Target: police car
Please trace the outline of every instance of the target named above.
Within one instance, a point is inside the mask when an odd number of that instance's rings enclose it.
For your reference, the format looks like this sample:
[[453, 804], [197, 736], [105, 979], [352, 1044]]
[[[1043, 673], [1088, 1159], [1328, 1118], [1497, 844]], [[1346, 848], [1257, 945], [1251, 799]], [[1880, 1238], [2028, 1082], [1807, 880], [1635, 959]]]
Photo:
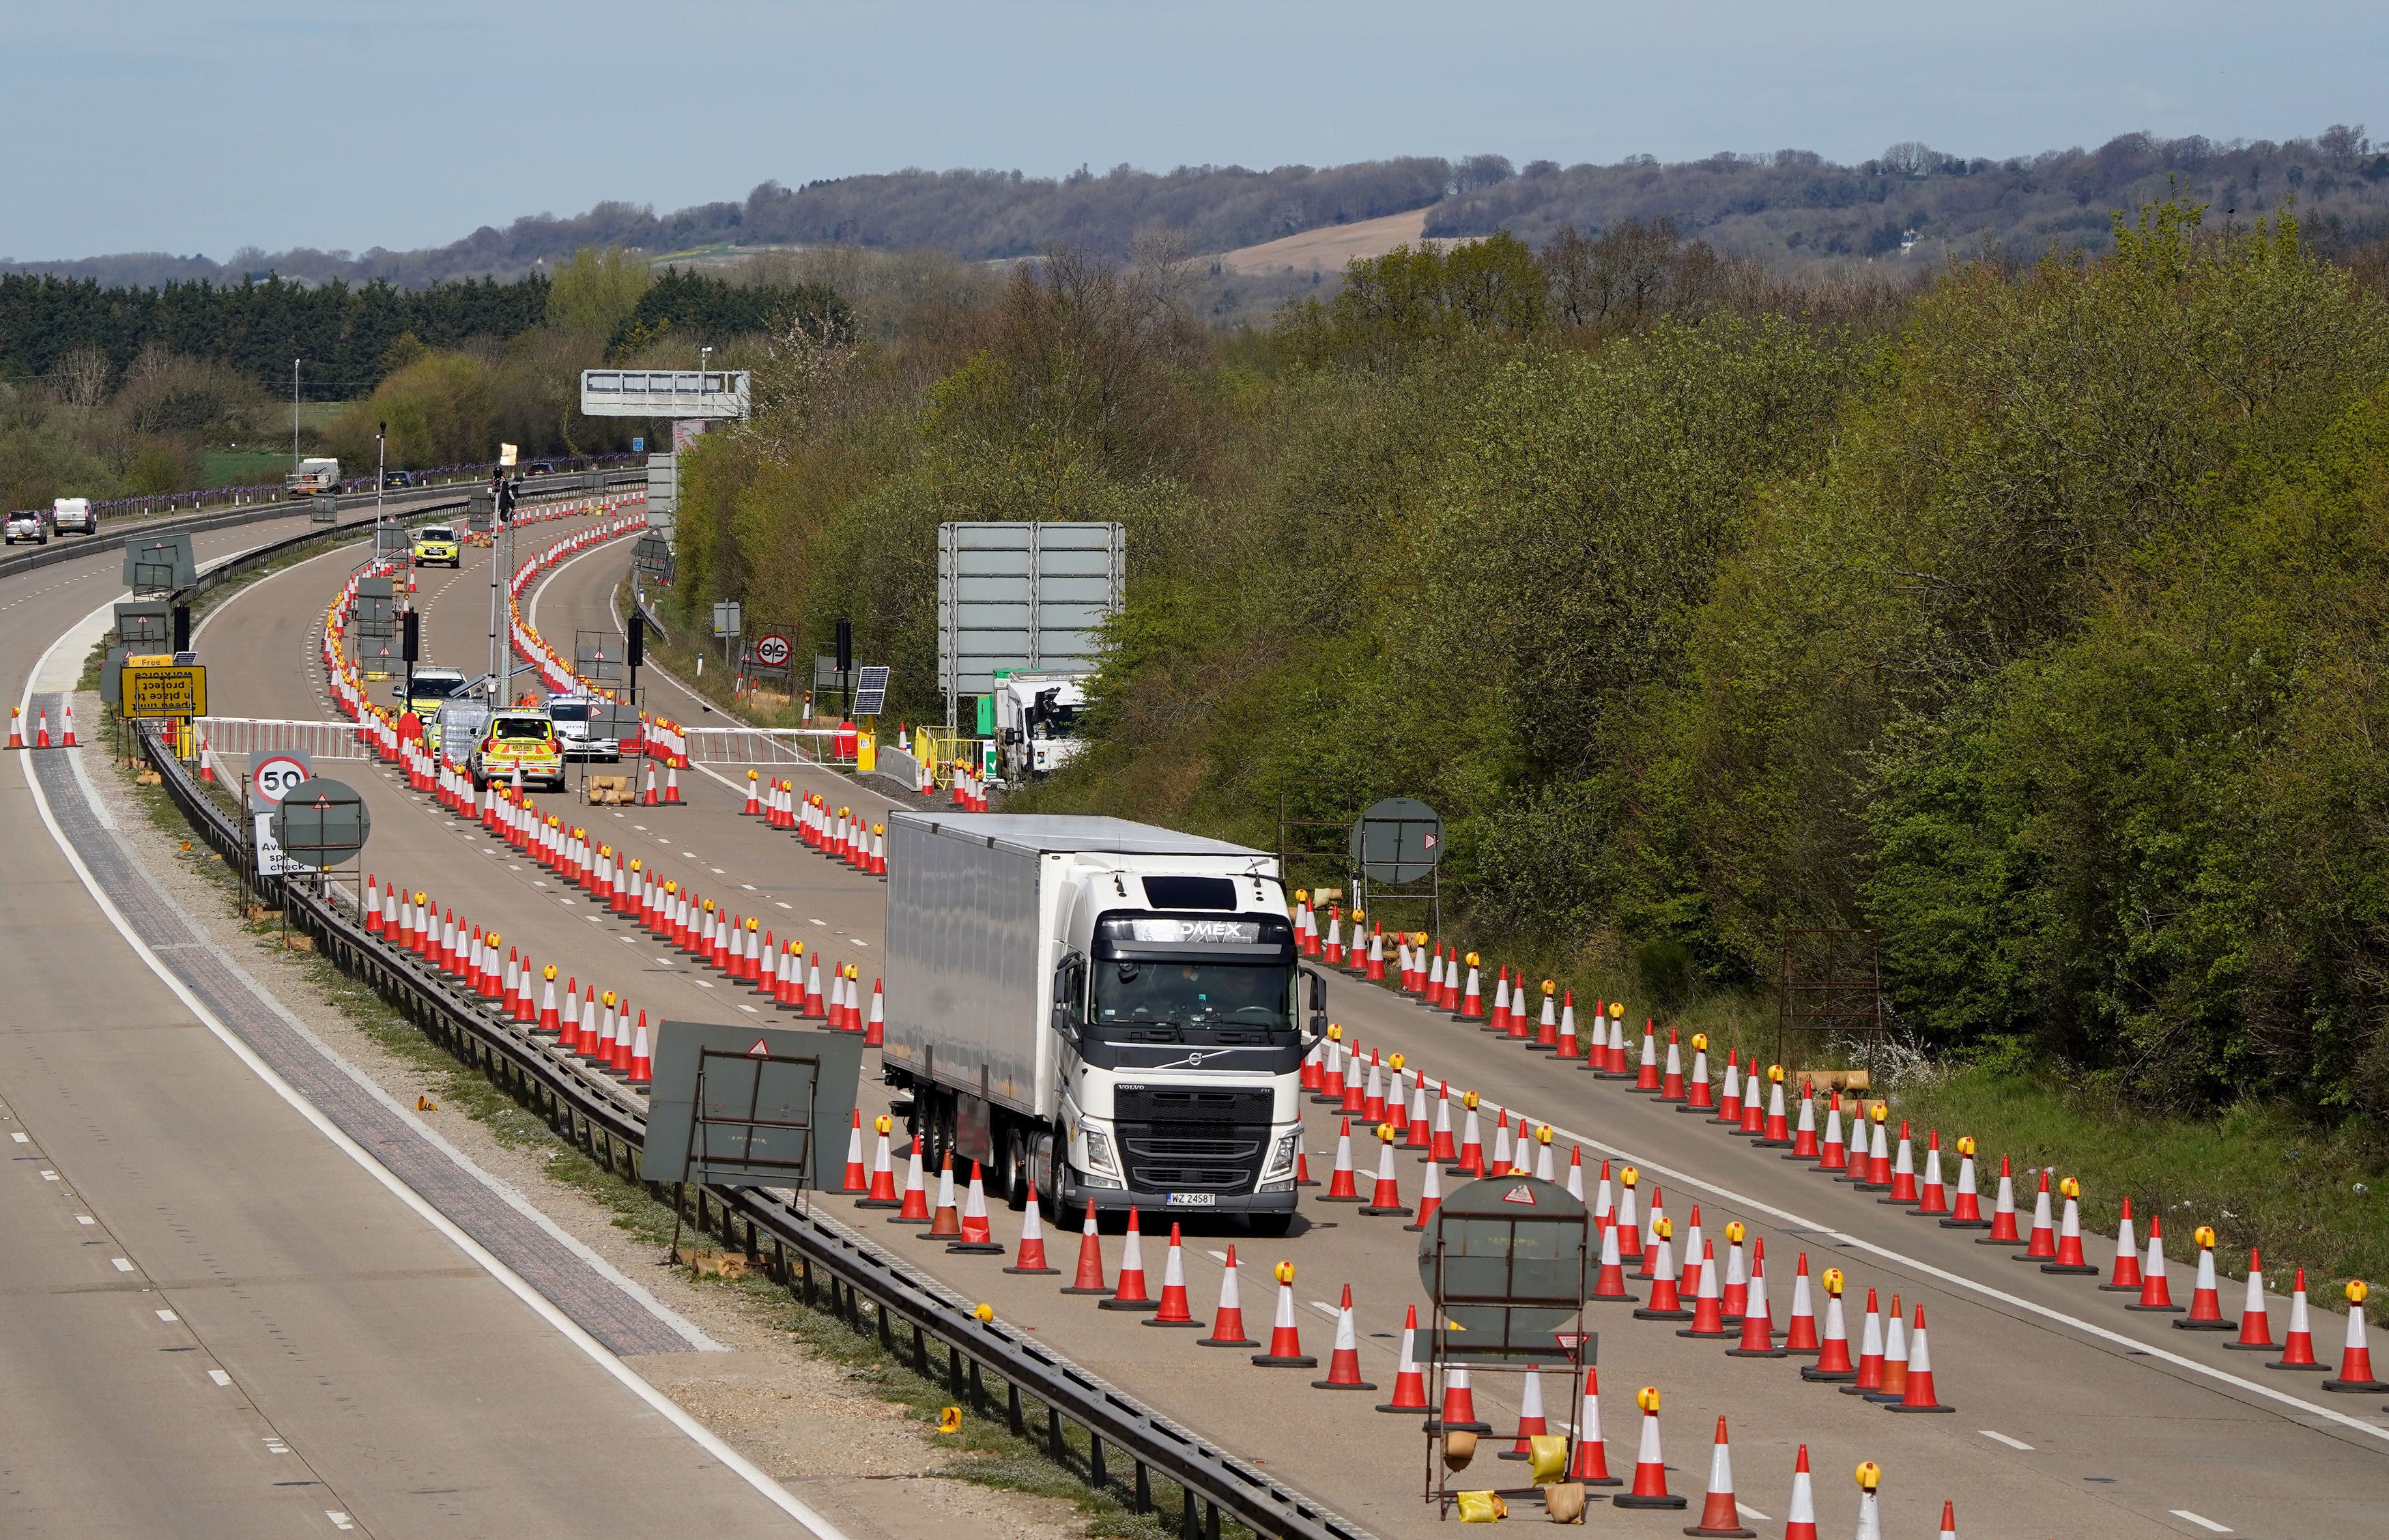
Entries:
[[413, 565], [418, 568], [440, 564], [461, 570], [461, 541], [456, 532], [450, 526], [424, 526], [416, 532], [412, 550]]

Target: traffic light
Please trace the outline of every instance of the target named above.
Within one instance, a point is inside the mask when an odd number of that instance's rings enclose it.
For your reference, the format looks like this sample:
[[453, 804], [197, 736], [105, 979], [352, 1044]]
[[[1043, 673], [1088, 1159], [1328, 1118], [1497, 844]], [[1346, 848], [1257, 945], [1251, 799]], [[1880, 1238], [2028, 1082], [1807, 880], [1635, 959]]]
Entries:
[[172, 609], [172, 650], [177, 653], [189, 651], [191, 647], [192, 618], [190, 606], [185, 603], [174, 604]]
[[497, 516], [501, 521], [510, 521], [516, 509], [516, 489], [513, 481], [501, 479], [497, 483], [495, 490], [495, 502]]
[[628, 627], [627, 664], [634, 669], [644, 664], [644, 647], [646, 623], [643, 614], [635, 612], [630, 618]]
[[851, 622], [841, 618], [836, 623], [835, 635], [836, 667], [840, 674], [850, 673], [853, 666], [853, 644]]
[[411, 663], [420, 661], [420, 613], [411, 610], [402, 612], [401, 618], [402, 661]]

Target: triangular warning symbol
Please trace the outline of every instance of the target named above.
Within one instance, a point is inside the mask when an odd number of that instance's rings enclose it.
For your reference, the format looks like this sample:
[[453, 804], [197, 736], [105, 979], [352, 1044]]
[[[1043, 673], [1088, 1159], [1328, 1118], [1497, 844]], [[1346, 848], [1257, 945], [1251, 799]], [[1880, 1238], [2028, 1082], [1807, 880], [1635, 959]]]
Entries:
[[1536, 1200], [1530, 1189], [1523, 1184], [1514, 1187], [1504, 1194], [1501, 1200], [1506, 1203], [1515, 1203], [1535, 1206]]
[[747, 1056], [753, 1057], [769, 1057], [769, 1051], [765, 1040], [760, 1037], [747, 1052]]

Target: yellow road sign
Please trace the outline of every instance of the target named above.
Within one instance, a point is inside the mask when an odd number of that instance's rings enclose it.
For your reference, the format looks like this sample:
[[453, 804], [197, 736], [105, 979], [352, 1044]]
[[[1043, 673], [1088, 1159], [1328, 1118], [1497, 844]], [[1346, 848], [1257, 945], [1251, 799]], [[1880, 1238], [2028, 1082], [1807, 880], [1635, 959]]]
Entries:
[[132, 718], [193, 717], [208, 713], [205, 665], [171, 665], [130, 667], [121, 670], [120, 714]]

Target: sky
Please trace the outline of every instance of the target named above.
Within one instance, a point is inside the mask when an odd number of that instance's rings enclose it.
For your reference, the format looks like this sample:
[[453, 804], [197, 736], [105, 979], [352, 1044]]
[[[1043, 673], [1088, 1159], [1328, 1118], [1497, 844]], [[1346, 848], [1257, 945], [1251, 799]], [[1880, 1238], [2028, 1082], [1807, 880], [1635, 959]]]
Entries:
[[68, 6], [11, 0], [7, 18], [10, 153], [0, 159], [0, 256], [29, 261], [149, 250], [227, 259], [238, 247], [411, 250], [539, 212], [570, 214], [610, 198], [668, 210], [784, 184], [913, 166], [1013, 168], [1051, 176], [1085, 165], [1329, 164], [1396, 155], [1493, 153], [1567, 163], [1801, 148], [1852, 162], [1912, 138], [1951, 154], [2000, 157], [2102, 142], [2121, 132], [2281, 139], [2365, 121], [2389, 139], [2389, 6], [2373, 0], [2284, 0], [2260, 8], [2195, 0], [2019, 0], [1990, 9], [1876, 0], [1707, 0], [1696, 6], [1526, 0], [1428, 5], [1410, 0], [118, 0]]

